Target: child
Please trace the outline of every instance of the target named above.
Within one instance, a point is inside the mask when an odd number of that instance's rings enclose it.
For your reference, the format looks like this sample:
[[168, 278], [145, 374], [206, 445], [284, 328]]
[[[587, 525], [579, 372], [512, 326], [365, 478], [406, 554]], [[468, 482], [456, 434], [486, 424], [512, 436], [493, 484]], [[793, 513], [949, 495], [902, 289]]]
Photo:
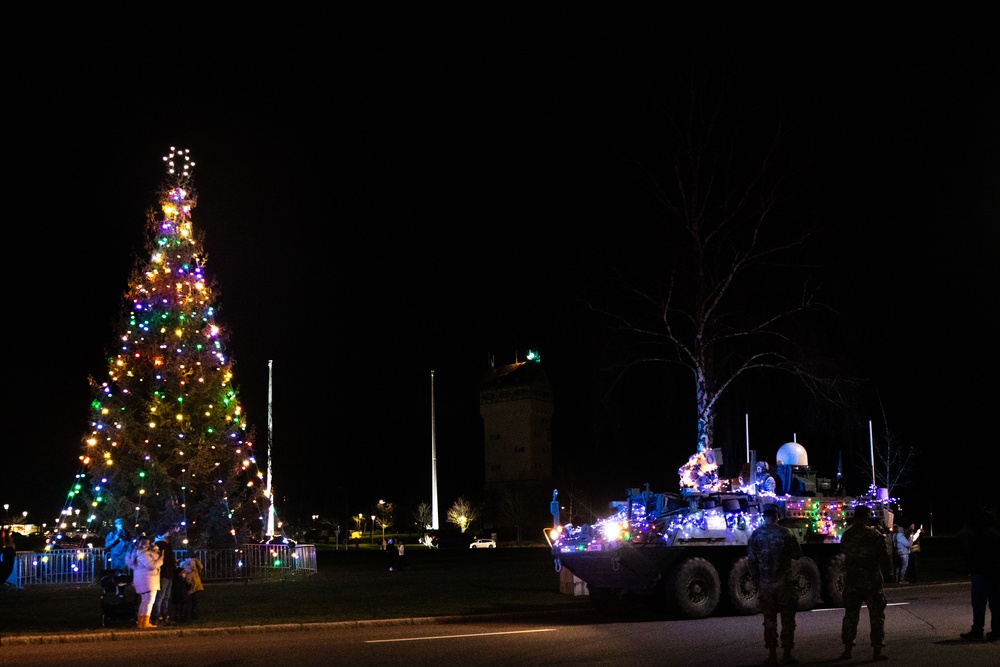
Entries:
[[192, 555], [184, 558], [179, 564], [179, 575], [183, 581], [183, 587], [186, 592], [186, 615], [188, 620], [196, 620], [198, 615], [198, 603], [199, 593], [205, 589], [201, 580], [201, 574], [205, 568], [198, 558]]

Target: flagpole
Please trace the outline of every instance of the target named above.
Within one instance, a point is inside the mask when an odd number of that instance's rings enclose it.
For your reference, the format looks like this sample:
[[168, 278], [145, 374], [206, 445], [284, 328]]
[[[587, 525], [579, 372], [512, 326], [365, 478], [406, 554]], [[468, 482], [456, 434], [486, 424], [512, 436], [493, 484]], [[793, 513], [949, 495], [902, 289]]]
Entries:
[[870, 453], [871, 460], [872, 480], [872, 487], [877, 489], [876, 480], [875, 467], [874, 448], [872, 426], [872, 422], [873, 421], [869, 420]]
[[275, 511], [272, 484], [272, 367], [273, 361], [269, 359], [268, 366], [268, 405], [267, 412], [268, 434], [267, 468], [266, 487], [266, 495], [269, 500], [266, 534], [268, 538], [273, 537], [275, 533]]
[[432, 477], [432, 522], [431, 526], [434, 531], [439, 530], [439, 512], [438, 499], [437, 476], [436, 435], [436, 431], [434, 393], [434, 372], [432, 369], [431, 374], [431, 455]]

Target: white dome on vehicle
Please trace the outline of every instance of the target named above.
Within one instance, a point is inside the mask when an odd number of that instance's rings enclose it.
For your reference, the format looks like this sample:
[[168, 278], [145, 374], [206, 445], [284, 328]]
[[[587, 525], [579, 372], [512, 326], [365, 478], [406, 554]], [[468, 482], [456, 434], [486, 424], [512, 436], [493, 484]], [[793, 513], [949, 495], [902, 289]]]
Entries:
[[776, 465], [808, 466], [808, 456], [806, 450], [801, 444], [794, 442], [789, 442], [781, 446], [778, 450], [776, 456]]

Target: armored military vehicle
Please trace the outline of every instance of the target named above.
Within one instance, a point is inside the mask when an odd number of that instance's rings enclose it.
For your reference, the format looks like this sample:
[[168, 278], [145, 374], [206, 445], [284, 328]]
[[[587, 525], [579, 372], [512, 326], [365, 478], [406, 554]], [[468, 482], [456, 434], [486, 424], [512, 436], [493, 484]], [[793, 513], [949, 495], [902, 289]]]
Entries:
[[[823, 603], [842, 606], [844, 566], [838, 542], [856, 505], [866, 504], [881, 527], [892, 528], [892, 506], [886, 495], [872, 485], [867, 496], [845, 496], [835, 480], [819, 479], [809, 466], [805, 447], [792, 441], [779, 448], [774, 469], [750, 456], [736, 480], [720, 480], [714, 473], [721, 463], [717, 449], [697, 453], [680, 470], [680, 491], [655, 493], [648, 488], [627, 490], [625, 500], [611, 502], [612, 515], [588, 525], [557, 525], [545, 530], [557, 571], [583, 582], [594, 605], [603, 612], [616, 613], [636, 602], [691, 618], [707, 617], [721, 607], [732, 613], [747, 614], [757, 612], [757, 592], [748, 569], [747, 548], [748, 538], [762, 522], [764, 504], [778, 505], [781, 524], [792, 530], [801, 544], [803, 557], [795, 562], [799, 609], [806, 610]], [[558, 504], [553, 494], [553, 517], [558, 515]]]

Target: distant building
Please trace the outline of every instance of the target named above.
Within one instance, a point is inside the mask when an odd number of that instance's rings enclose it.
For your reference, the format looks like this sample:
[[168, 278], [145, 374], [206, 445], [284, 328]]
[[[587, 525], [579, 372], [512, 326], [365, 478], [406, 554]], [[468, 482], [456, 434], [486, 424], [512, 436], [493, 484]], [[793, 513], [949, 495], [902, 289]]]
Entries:
[[538, 538], [546, 522], [548, 503], [552, 490], [552, 444], [551, 421], [554, 412], [552, 388], [537, 356], [529, 353], [528, 360], [498, 367], [494, 363], [480, 387], [480, 413], [483, 420], [485, 456], [485, 478], [487, 502], [486, 521], [492, 522], [494, 530], [516, 533], [503, 536], [509, 539]]
[[41, 530], [38, 525], [31, 523], [17, 523], [13, 524], [6, 524], [2, 527], [10, 532], [26, 536], [37, 533]]

